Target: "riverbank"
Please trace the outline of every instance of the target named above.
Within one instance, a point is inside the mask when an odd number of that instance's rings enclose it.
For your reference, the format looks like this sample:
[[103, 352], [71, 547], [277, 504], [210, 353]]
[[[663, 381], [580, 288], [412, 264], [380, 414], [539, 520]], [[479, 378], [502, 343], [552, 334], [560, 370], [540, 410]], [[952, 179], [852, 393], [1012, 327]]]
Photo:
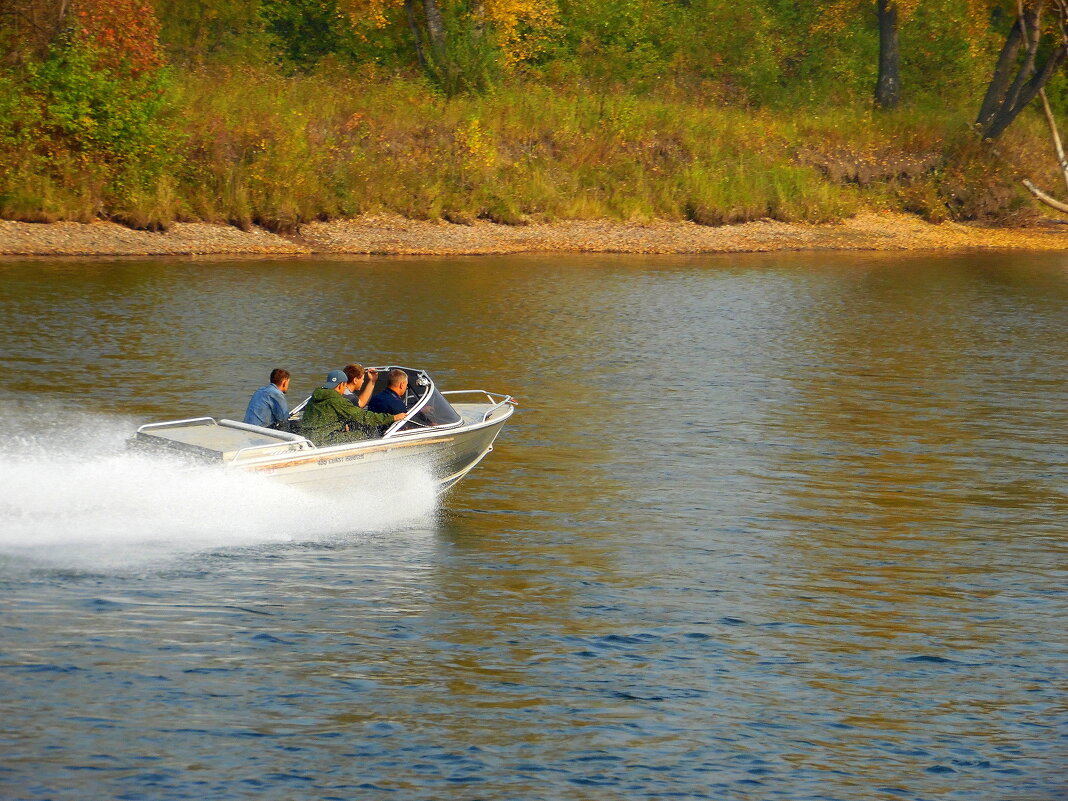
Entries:
[[256, 227], [246, 231], [231, 226], [200, 223], [177, 223], [165, 232], [136, 231], [110, 222], [38, 224], [0, 221], [0, 256], [286, 255], [335, 254], [392, 255], [438, 255], [447, 256], [535, 252], [680, 254], [820, 250], [859, 250], [878, 251], [999, 249], [1068, 250], [1068, 225], [1052, 220], [1021, 228], [992, 228], [948, 222], [932, 225], [908, 214], [866, 212], [837, 224], [790, 224], [767, 220], [713, 228], [685, 222], [622, 223], [615, 221], [569, 221], [511, 226], [479, 221], [466, 225], [379, 215], [305, 224], [297, 235], [281, 236]]

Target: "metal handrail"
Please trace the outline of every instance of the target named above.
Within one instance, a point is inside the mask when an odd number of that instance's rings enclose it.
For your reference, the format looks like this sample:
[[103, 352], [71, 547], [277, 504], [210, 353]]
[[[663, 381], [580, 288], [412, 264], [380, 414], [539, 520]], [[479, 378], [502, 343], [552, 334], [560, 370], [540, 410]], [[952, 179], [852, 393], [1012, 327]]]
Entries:
[[[455, 390], [441, 393], [444, 398], [450, 395], [469, 394], [483, 394], [493, 405], [484, 413], [482, 421], [485, 422], [497, 410], [506, 405], [510, 405], [514, 407], [518, 405], [518, 401], [511, 396], [498, 393], [492, 393], [488, 391], [480, 389], [474, 389], [470, 390]], [[503, 399], [497, 402], [496, 398]]]
[[297, 442], [307, 438], [290, 432], [227, 419], [220, 419], [217, 424], [222, 427], [245, 431], [269, 436], [273, 436], [283, 440]]
[[211, 417], [199, 417], [154, 423], [146, 424], [139, 427], [136, 433], [140, 433], [149, 429], [171, 427], [193, 423], [209, 423], [214, 425], [218, 425], [217, 421]]

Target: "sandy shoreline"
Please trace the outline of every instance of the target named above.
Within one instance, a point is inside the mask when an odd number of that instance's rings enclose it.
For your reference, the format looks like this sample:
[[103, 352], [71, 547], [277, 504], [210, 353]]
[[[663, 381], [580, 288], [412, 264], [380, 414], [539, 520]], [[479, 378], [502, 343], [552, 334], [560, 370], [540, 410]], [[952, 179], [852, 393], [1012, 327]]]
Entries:
[[165, 233], [136, 231], [109, 222], [36, 224], [0, 221], [0, 256], [264, 255], [351, 254], [402, 255], [463, 255], [554, 252], [679, 254], [819, 250], [863, 250], [878, 251], [991, 249], [1068, 250], [1068, 225], [1052, 221], [1029, 228], [989, 228], [953, 223], [931, 225], [911, 216], [893, 213], [866, 213], [841, 223], [825, 225], [787, 224], [767, 220], [716, 228], [681, 222], [625, 223], [610, 221], [586, 221], [506, 226], [480, 221], [470, 226], [381, 215], [306, 224], [298, 236], [279, 236], [257, 228], [246, 232], [230, 226], [201, 223], [178, 223]]

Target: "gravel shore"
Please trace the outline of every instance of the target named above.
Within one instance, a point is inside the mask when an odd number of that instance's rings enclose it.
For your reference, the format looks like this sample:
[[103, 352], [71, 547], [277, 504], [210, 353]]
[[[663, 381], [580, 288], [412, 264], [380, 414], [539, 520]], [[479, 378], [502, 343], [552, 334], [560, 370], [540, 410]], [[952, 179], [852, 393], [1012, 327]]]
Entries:
[[799, 250], [872, 250], [877, 251], [993, 249], [1068, 250], [1068, 225], [1053, 221], [1027, 228], [989, 228], [953, 223], [929, 224], [911, 216], [893, 213], [864, 213], [841, 223], [822, 225], [793, 224], [765, 221], [713, 228], [684, 222], [624, 223], [613, 221], [570, 221], [509, 227], [482, 221], [464, 225], [380, 215], [305, 224], [297, 236], [280, 236], [255, 227], [248, 232], [226, 225], [181, 222], [164, 233], [137, 231], [109, 222], [36, 224], [0, 221], [0, 256], [246, 255], [359, 254], [404, 255], [459, 255], [537, 252], [644, 253], [670, 254]]

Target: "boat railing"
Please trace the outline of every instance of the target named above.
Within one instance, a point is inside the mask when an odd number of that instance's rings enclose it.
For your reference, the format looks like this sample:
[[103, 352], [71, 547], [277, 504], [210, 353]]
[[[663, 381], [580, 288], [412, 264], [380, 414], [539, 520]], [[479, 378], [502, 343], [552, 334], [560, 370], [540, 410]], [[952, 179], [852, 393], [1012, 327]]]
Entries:
[[226, 419], [222, 419], [217, 422], [222, 427], [229, 428], [269, 436], [280, 441], [247, 446], [236, 451], [229, 460], [232, 465], [261, 457], [272, 457], [291, 452], [297, 452], [315, 448], [314, 444], [305, 437], [291, 432], [267, 428], [242, 422]]
[[170, 421], [145, 424], [136, 429], [138, 434], [149, 430], [195, 424], [206, 425], [217, 425], [216, 420], [211, 417], [199, 417]]
[[483, 416], [482, 422], [488, 420], [496, 411], [505, 406], [509, 405], [514, 407], [518, 405], [518, 401], [511, 396], [498, 393], [494, 393], [480, 389], [473, 389], [469, 390], [455, 390], [439, 393], [451, 402], [451, 396], [462, 395], [482, 395], [489, 403], [493, 404], [490, 408], [486, 410]]
[[218, 421], [218, 425], [222, 427], [246, 431], [253, 433], [261, 434], [288, 441], [295, 442], [308, 441], [303, 436], [290, 432], [227, 419], [222, 419]]

